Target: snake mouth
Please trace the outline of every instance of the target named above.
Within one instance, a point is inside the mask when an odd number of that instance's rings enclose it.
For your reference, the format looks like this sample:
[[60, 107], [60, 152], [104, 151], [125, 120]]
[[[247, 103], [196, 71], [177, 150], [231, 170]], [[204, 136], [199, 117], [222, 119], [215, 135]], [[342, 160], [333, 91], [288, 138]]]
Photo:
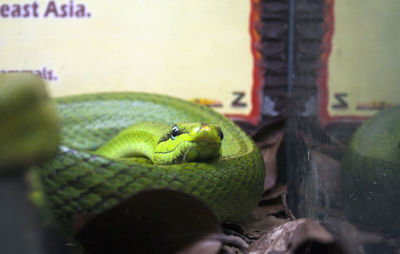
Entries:
[[193, 136], [191, 140], [188, 140], [188, 142], [191, 142], [199, 145], [202, 146], [212, 145], [221, 144], [221, 141], [212, 137], [206, 136], [195, 136], [194, 138]]
[[202, 147], [212, 146], [216, 145], [220, 145], [222, 143], [220, 142], [213, 142], [207, 139], [208, 140], [200, 140], [192, 141], [192, 142], [197, 144]]
[[[205, 148], [203, 147], [207, 147], [214, 148], [214, 146], [220, 146], [221, 144], [221, 142], [209, 142], [209, 140], [197, 140], [195, 141], [186, 141], [182, 142], [179, 146], [175, 146], [173, 149], [164, 151], [158, 151], [154, 153], [159, 154], [169, 154], [177, 151], [181, 149], [180, 148], [186, 144], [198, 145], [199, 146]], [[192, 147], [191, 149], [193, 149]]]

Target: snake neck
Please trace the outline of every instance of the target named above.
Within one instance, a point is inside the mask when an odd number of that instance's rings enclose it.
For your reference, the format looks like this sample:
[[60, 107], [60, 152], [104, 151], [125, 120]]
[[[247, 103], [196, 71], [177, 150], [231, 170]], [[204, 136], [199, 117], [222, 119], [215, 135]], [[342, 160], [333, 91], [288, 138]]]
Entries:
[[154, 165], [154, 152], [161, 137], [165, 135], [166, 130], [170, 129], [170, 124], [159, 122], [141, 122], [127, 128], [98, 149], [95, 153], [98, 155], [116, 159], [123, 159], [139, 157], [144, 157], [149, 159]]

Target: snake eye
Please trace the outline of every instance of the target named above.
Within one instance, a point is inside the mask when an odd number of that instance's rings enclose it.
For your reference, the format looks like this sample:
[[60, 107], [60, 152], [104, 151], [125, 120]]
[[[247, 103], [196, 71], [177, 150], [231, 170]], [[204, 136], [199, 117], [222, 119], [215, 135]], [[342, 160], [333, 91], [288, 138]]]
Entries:
[[171, 136], [172, 139], [175, 139], [178, 135], [182, 134], [181, 133], [179, 129], [175, 124], [172, 129]]
[[220, 140], [223, 140], [223, 136], [224, 138], [223, 133], [221, 130], [218, 130], [218, 134], [220, 138]]

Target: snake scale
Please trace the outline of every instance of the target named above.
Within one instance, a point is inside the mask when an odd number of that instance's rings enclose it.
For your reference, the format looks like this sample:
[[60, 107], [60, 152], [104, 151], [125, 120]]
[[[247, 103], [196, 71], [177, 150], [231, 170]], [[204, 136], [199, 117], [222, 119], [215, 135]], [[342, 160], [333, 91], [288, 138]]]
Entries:
[[[61, 124], [61, 143], [57, 156], [40, 167], [39, 172], [47, 202], [56, 217], [64, 223], [70, 224], [76, 214], [98, 214], [112, 207], [137, 192], [148, 189], [171, 189], [190, 194], [204, 201], [215, 213], [220, 221], [238, 221], [244, 218], [258, 202], [263, 189], [265, 170], [262, 156], [255, 144], [242, 130], [229, 119], [209, 108], [167, 96], [141, 93], [106, 93], [100, 94], [82, 95], [58, 98], [56, 102]], [[204, 162], [191, 162], [167, 165], [155, 165], [136, 162], [126, 162], [96, 155], [95, 151], [122, 130], [132, 125], [144, 121], [159, 121], [172, 123], [189, 122], [200, 122], [213, 123], [220, 126], [224, 134], [221, 150], [221, 157], [216, 160]]]

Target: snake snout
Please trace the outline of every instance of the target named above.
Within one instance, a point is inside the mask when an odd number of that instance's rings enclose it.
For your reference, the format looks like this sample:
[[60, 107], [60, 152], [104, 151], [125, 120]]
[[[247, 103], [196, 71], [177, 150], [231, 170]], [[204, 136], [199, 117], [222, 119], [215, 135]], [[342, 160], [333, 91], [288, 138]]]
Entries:
[[200, 127], [194, 130], [195, 134], [193, 140], [193, 141], [198, 143], [219, 144], [221, 143], [223, 135], [222, 132], [219, 127], [215, 125], [202, 123]]

